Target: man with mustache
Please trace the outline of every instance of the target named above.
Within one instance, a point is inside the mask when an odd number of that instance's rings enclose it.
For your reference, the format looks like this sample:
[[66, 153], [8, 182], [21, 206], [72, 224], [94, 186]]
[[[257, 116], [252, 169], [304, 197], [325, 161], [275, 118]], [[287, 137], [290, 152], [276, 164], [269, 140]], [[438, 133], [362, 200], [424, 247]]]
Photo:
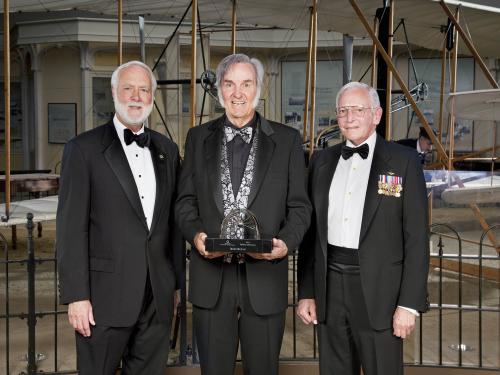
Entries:
[[179, 166], [178, 147], [164, 136], [145, 127], [144, 123], [152, 110], [156, 81], [149, 67], [138, 61], [131, 61], [120, 66], [112, 73], [111, 86], [116, 113], [112, 121], [73, 138], [66, 146], [63, 154], [57, 217], [57, 253], [61, 304], [68, 304], [68, 320], [75, 330], [78, 368], [81, 375], [114, 375], [121, 361], [123, 375], [164, 374], [169, 346], [170, 328], [175, 302], [175, 290], [180, 286], [182, 271], [183, 242], [173, 224], [173, 210]]
[[[299, 133], [292, 128], [267, 120], [256, 111], [263, 82], [264, 71], [260, 61], [242, 54], [234, 54], [224, 58], [217, 67], [217, 85], [220, 104], [225, 108], [225, 116], [190, 130], [187, 137], [183, 170], [180, 180], [179, 195], [176, 205], [176, 218], [182, 232], [191, 245], [189, 298], [193, 305], [193, 326], [199, 351], [202, 375], [233, 375], [238, 346], [240, 342], [244, 373], [248, 375], [277, 375], [279, 357], [288, 302], [288, 253], [298, 246], [310, 222], [311, 207], [305, 187], [305, 166]], [[219, 237], [222, 219], [233, 209], [248, 209], [256, 216], [262, 238], [272, 240], [272, 253], [229, 254], [218, 252], [208, 252], [205, 246], [206, 237]]]

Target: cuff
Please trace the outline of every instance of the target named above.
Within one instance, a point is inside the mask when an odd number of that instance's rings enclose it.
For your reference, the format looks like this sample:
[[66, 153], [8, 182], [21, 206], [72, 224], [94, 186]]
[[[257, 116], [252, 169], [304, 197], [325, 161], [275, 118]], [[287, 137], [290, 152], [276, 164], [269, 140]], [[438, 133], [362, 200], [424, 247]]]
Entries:
[[398, 305], [398, 307], [408, 311], [417, 316], [417, 317], [419, 316], [419, 312], [418, 311], [411, 308], [406, 307]]

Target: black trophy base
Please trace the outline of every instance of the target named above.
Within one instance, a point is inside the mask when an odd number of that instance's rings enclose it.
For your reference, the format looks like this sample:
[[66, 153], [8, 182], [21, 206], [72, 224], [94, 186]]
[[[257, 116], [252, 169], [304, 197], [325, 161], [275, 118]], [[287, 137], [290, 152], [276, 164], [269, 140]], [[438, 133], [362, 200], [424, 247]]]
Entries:
[[211, 252], [216, 252], [221, 251], [221, 252], [244, 253], [250, 252], [261, 253], [270, 253], [272, 250], [272, 239], [234, 239], [212, 238], [205, 238], [205, 247], [206, 251]]

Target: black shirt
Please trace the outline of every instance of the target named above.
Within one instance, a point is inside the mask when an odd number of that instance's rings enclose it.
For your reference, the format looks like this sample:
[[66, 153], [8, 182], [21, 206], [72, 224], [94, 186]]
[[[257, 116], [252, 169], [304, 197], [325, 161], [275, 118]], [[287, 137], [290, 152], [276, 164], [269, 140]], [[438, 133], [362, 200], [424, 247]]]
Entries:
[[[251, 142], [247, 143], [238, 134], [229, 142], [227, 142], [227, 149], [228, 165], [231, 177], [231, 181], [234, 195], [236, 197], [238, 193], [244, 173], [250, 152], [255, 135], [255, 132], [257, 128], [258, 120], [257, 112], [250, 121], [241, 128], [250, 127], [253, 129]], [[235, 129], [240, 129], [231, 123], [226, 116], [225, 122], [225, 126], [231, 127]]]

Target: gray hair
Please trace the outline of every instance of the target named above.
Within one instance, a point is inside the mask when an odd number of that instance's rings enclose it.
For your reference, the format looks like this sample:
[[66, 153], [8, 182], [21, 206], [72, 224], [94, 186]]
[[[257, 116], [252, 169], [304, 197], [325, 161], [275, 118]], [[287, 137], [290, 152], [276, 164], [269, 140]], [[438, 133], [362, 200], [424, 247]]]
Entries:
[[360, 82], [353, 81], [344, 85], [338, 92], [336, 96], [336, 107], [338, 108], [339, 99], [343, 93], [349, 90], [354, 89], [364, 89], [368, 92], [371, 102], [372, 108], [376, 108], [380, 107], [380, 101], [379, 96], [376, 90], [372, 87], [364, 83]]
[[111, 87], [116, 89], [118, 85], [119, 81], [119, 76], [121, 71], [131, 66], [136, 66], [140, 67], [146, 71], [150, 77], [152, 93], [153, 95], [157, 87], [157, 82], [155, 77], [151, 69], [145, 64], [143, 62], [134, 60], [135, 61], [130, 61], [121, 65], [116, 68], [112, 74], [111, 79]]
[[254, 109], [256, 108], [259, 102], [262, 86], [263, 85], [264, 69], [262, 63], [258, 59], [254, 58], [250, 58], [244, 54], [231, 54], [233, 55], [226, 56], [219, 64], [216, 70], [216, 84], [218, 91], [218, 96], [219, 102], [223, 108], [224, 106], [224, 101], [222, 95], [221, 89], [224, 77], [226, 73], [230, 70], [233, 65], [240, 63], [244, 63], [249, 64], [254, 68], [256, 79], [256, 87], [257, 85], [256, 95], [253, 103], [252, 104]]

